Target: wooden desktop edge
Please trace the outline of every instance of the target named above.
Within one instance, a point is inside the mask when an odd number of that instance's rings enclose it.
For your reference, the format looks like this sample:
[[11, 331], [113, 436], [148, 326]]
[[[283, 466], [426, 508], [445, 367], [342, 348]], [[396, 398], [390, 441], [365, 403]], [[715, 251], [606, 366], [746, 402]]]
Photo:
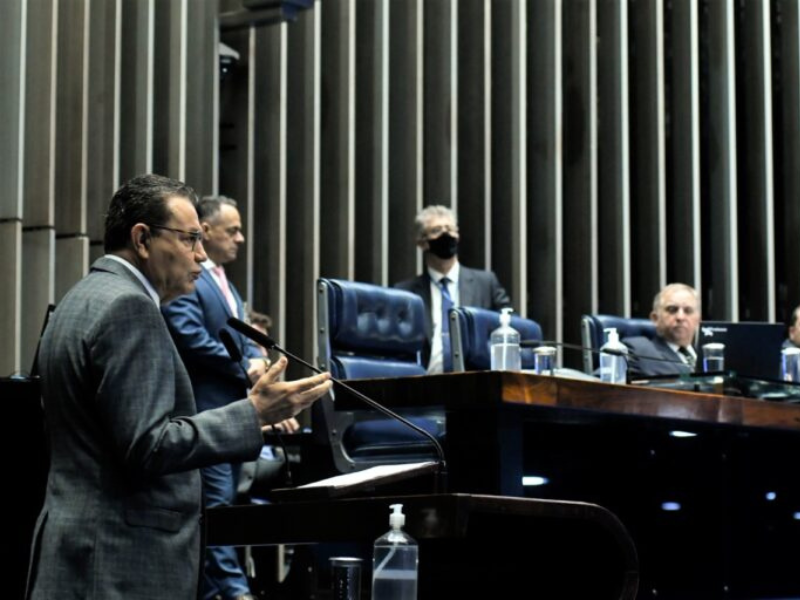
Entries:
[[[647, 417], [677, 419], [707, 423], [800, 430], [800, 405], [785, 404], [754, 399], [626, 385], [615, 385], [596, 382], [544, 376], [518, 372], [468, 372], [398, 378], [351, 380], [350, 384], [361, 392], [390, 407], [421, 408], [438, 405], [450, 410], [462, 407], [487, 407], [515, 404]], [[341, 393], [337, 398], [337, 410], [357, 410], [364, 407], [356, 401]]]

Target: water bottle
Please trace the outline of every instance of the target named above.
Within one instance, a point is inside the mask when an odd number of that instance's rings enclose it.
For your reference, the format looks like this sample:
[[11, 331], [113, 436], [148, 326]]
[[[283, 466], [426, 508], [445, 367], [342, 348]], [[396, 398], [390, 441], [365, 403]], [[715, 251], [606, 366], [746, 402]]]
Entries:
[[[608, 335], [608, 341], [600, 348], [600, 370], [601, 380], [608, 383], [623, 384], [627, 382], [627, 360], [628, 349], [619, 339], [618, 331], [614, 328], [610, 328], [605, 330]], [[611, 354], [604, 351], [611, 350]]]
[[520, 342], [520, 336], [518, 332], [510, 326], [512, 308], [505, 308], [501, 310], [500, 321], [500, 327], [493, 331], [490, 338], [491, 362], [491, 369], [503, 371], [517, 371], [521, 370]]
[[390, 531], [376, 540], [374, 544], [372, 591], [372, 600], [417, 600], [418, 546], [415, 540], [406, 534], [402, 529], [405, 523], [405, 516], [402, 512], [402, 504], [394, 504], [390, 507], [393, 511], [390, 516]]

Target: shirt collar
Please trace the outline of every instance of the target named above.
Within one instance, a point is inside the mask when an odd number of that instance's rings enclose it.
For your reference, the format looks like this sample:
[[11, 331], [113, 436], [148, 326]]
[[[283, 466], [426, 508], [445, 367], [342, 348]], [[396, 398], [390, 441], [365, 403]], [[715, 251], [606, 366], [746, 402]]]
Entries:
[[207, 260], [202, 263], [201, 262], [201, 266], [207, 270], [211, 270], [218, 266], [212, 259], [208, 258]]
[[112, 254], [107, 254], [105, 257], [120, 263], [130, 271], [144, 286], [146, 290], [157, 306], [160, 306], [161, 302], [157, 292], [154, 287], [139, 269], [127, 260], [119, 256]]
[[450, 282], [457, 285], [459, 280], [460, 272], [460, 265], [457, 260], [454, 265], [446, 275], [436, 270], [429, 266], [427, 268], [428, 274], [432, 282], [438, 284], [442, 278], [447, 277]]

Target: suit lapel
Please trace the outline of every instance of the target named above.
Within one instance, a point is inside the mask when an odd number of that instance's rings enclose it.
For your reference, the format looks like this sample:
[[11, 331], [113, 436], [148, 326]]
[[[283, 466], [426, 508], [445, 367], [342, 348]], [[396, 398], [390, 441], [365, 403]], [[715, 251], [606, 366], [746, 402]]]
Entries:
[[471, 269], [467, 268], [462, 265], [460, 268], [459, 281], [459, 306], [478, 306], [475, 296], [475, 294], [477, 287], [474, 283], [474, 275]]
[[690, 372], [691, 370], [689, 366], [684, 363], [680, 355], [676, 352], [660, 337], [655, 337], [653, 341], [654, 345], [656, 345], [660, 352], [662, 358], [680, 363], [675, 365], [682, 372]]

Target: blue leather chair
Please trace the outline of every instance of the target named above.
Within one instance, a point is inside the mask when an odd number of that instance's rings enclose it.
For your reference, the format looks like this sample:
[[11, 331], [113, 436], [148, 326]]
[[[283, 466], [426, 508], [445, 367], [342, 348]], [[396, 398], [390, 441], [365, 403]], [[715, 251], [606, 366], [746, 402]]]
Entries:
[[[489, 343], [491, 332], [500, 326], [500, 313], [487, 309], [471, 307], [452, 308], [449, 314], [450, 320], [451, 347], [454, 371], [490, 370], [491, 360]], [[542, 331], [540, 325], [533, 320], [511, 315], [511, 327], [519, 332], [521, 341], [542, 341]], [[521, 357], [523, 369], [534, 369], [534, 356], [531, 348], [523, 348]]]
[[[340, 379], [416, 376], [427, 374], [421, 362], [421, 353], [424, 342], [424, 305], [420, 297], [410, 292], [363, 283], [323, 278], [318, 280], [318, 365]], [[315, 404], [321, 409], [336, 468], [342, 473], [380, 464], [408, 462], [436, 457], [435, 453], [425, 438], [399, 423], [369, 411], [335, 411], [333, 406], [336, 390]], [[405, 416], [434, 435], [442, 435], [443, 418], [436, 414], [413, 416], [404, 412]]]
[[655, 326], [650, 319], [638, 318], [628, 318], [611, 315], [583, 315], [581, 321], [582, 346], [585, 348], [583, 356], [584, 371], [588, 374], [593, 374], [599, 367], [599, 356], [597, 352], [607, 340], [605, 329], [616, 328], [622, 341], [624, 338], [641, 336], [653, 339], [656, 334]]

